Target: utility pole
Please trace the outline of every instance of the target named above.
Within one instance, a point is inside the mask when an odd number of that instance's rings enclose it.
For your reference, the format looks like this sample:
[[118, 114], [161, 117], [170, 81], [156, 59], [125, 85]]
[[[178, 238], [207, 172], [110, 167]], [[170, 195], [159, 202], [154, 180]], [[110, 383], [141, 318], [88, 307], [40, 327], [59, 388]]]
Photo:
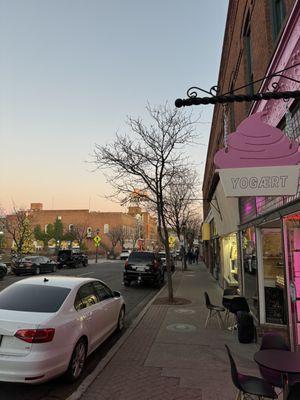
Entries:
[[98, 227], [96, 231], [96, 236], [94, 237], [95, 249], [96, 247], [95, 256], [95, 262], [97, 265], [98, 257], [98, 248], [100, 244], [101, 240], [101, 237], [99, 235], [100, 230]]

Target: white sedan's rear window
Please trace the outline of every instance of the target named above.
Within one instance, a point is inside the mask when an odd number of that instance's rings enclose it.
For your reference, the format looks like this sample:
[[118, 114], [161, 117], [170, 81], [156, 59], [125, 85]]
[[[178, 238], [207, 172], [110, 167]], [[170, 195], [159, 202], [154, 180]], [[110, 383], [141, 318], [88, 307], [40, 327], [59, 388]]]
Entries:
[[23, 284], [21, 285], [12, 285], [0, 292], [0, 309], [16, 311], [36, 312], [47, 313], [53, 313], [59, 310], [71, 290], [70, 288], [57, 287], [53, 286]]

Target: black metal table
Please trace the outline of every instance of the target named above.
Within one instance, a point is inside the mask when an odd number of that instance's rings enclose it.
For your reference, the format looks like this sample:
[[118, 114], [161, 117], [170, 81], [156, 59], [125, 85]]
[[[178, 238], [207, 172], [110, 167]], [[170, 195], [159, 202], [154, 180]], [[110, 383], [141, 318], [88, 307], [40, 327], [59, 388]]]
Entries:
[[[238, 294], [235, 294], [231, 295], [223, 295], [223, 299], [224, 299], [230, 302], [232, 300], [236, 298], [240, 298], [241, 296]], [[229, 311], [228, 307], [225, 306], [226, 310], [225, 315], [225, 325], [228, 325], [229, 315]], [[227, 329], [230, 330], [234, 331], [234, 330], [236, 327], [236, 322], [235, 324], [231, 326], [227, 326]]]
[[233, 300], [234, 298], [241, 297], [240, 295], [236, 294], [234, 295], [223, 295], [223, 298], [229, 300]]
[[254, 359], [256, 363], [263, 367], [268, 368], [281, 373], [283, 381], [283, 387], [284, 391], [283, 394], [283, 398], [286, 399], [288, 394], [288, 374], [300, 374], [300, 352], [293, 352], [281, 350], [274, 350], [270, 349], [268, 350], [260, 350], [254, 354]]

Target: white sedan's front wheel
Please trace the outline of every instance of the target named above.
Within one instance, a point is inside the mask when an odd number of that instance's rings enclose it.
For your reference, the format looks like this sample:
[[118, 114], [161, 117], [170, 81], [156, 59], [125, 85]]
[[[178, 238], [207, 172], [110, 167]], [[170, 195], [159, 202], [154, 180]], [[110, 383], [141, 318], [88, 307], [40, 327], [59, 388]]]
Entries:
[[86, 360], [87, 348], [86, 342], [82, 337], [77, 343], [72, 354], [72, 355], [67, 372], [67, 377], [70, 382], [73, 382], [77, 380], [81, 375], [84, 369], [85, 361]]

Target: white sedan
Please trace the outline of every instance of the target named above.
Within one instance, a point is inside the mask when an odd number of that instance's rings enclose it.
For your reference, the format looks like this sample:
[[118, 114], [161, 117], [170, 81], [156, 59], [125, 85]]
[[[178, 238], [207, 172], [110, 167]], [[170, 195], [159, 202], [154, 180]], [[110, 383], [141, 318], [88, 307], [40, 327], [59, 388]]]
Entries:
[[86, 357], [93, 351], [113, 332], [117, 329], [121, 331], [124, 325], [125, 307], [124, 301], [119, 292], [113, 291], [102, 281], [90, 278], [59, 276], [48, 276], [46, 277], [35, 277], [24, 279], [13, 284], [0, 292], [0, 381], [12, 382], [35, 383], [43, 382], [66, 372], [68, 379], [74, 381], [79, 378], [84, 368]]

